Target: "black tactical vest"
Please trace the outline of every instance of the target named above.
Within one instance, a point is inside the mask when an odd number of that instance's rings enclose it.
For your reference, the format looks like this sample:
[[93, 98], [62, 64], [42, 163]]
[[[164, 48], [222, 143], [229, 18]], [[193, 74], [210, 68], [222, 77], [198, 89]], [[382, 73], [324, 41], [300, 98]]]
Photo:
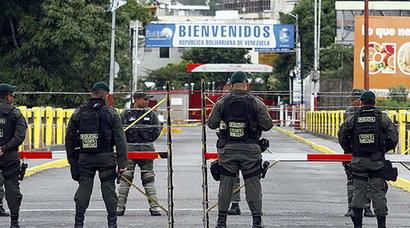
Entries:
[[0, 147], [4, 145], [11, 140], [14, 135], [15, 131], [15, 124], [12, 119], [12, 111], [13, 111], [15, 107], [9, 104], [8, 105], [0, 108]]
[[79, 133], [80, 145], [80, 153], [92, 153], [109, 152], [113, 152], [113, 147], [114, 143], [112, 131], [107, 119], [108, 109], [109, 108], [105, 103], [97, 102], [98, 103], [89, 101], [86, 105], [81, 106], [80, 117]]
[[370, 155], [381, 151], [381, 135], [383, 134], [382, 123], [382, 115], [381, 111], [376, 108], [372, 107], [361, 107], [354, 115], [353, 140], [353, 153], [355, 154]]
[[250, 94], [245, 97], [241, 98], [235, 97], [230, 94], [225, 97], [223, 113], [222, 114], [222, 120], [220, 128], [221, 136], [222, 141], [225, 141], [224, 144], [247, 143], [257, 143], [261, 135], [261, 131], [258, 126], [256, 116], [254, 109], [254, 102], [255, 96]]
[[[145, 143], [153, 142], [154, 140], [154, 129], [151, 125], [153, 124], [153, 120], [151, 114], [153, 113], [149, 113], [140, 120], [133, 125], [126, 131], [125, 132], [128, 145], [132, 144]], [[125, 127], [127, 127], [141, 117], [141, 116], [146, 113], [141, 111], [139, 112], [133, 109], [130, 109], [125, 111], [126, 120], [125, 121]]]

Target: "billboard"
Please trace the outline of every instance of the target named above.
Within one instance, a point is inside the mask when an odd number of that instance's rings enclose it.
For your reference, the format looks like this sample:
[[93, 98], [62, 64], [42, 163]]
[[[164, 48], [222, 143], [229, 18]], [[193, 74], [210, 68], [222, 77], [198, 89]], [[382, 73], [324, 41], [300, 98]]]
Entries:
[[216, 24], [202, 23], [177, 23], [173, 24], [150, 24], [146, 26], [145, 39], [146, 37], [146, 47], [202, 47], [225, 48], [283, 48], [287, 49], [294, 48], [294, 25], [279, 25], [257, 24], [226, 24], [220, 23]]
[[[369, 88], [378, 93], [379, 96], [386, 96], [389, 87], [403, 84], [410, 89], [410, 17], [369, 17], [369, 60]], [[364, 88], [364, 36], [365, 32], [364, 25], [364, 16], [356, 16], [355, 23], [354, 71], [354, 87]]]
[[271, 65], [265, 64], [187, 64], [187, 72], [233, 72], [237, 71], [252, 72], [272, 72], [273, 68]]

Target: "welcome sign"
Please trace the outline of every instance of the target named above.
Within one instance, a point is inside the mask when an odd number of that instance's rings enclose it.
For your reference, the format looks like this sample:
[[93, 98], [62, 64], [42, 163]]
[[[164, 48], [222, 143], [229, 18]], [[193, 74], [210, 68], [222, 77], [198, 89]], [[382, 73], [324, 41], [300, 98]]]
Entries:
[[289, 49], [294, 48], [294, 25], [275, 25], [253, 24], [219, 24], [181, 23], [179, 24], [151, 24], [147, 26], [145, 35], [146, 39], [146, 47], [202, 47], [225, 48], [284, 48]]

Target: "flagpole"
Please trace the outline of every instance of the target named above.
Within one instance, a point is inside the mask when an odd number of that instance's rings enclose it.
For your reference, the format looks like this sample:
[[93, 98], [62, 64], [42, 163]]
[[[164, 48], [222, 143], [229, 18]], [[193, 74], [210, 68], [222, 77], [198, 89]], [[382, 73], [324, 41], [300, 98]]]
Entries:
[[116, 0], [113, 0], [112, 5], [112, 23], [111, 42], [111, 49], [110, 66], [110, 70], [109, 87], [110, 91], [109, 92], [109, 106], [113, 107], [113, 98], [114, 84], [114, 74], [115, 62], [114, 58], [115, 50], [115, 13], [116, 9], [114, 8], [116, 5]]

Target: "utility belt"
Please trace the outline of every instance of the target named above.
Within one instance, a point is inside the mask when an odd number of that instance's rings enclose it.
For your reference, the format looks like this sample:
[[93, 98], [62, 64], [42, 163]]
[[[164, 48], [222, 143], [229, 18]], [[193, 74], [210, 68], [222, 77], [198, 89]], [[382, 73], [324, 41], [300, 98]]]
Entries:
[[384, 159], [384, 157], [380, 151], [379, 152], [369, 153], [357, 152], [353, 152], [353, 156], [356, 157], [365, 158], [369, 158], [373, 161], [380, 161]]
[[105, 153], [114, 153], [113, 149], [111, 147], [111, 151], [109, 148], [109, 150], [105, 150], [96, 152], [89, 153], [91, 152], [85, 152], [81, 151], [78, 153], [85, 154], [90, 154]]
[[216, 147], [219, 149], [224, 147], [227, 144], [257, 144], [261, 147], [261, 151], [264, 152], [269, 146], [269, 142], [268, 140], [264, 138], [260, 139], [253, 139], [239, 140], [221, 139], [221, 138], [217, 140], [217, 142]]
[[[262, 164], [262, 160], [259, 160], [259, 161], [255, 163], [255, 165], [250, 168], [250, 170], [254, 169], [254, 171], [246, 174], [244, 175], [243, 173], [243, 178], [246, 179], [256, 176], [260, 176], [260, 178], [265, 178], [268, 169], [270, 164], [268, 161], [264, 161]], [[221, 175], [233, 177], [236, 177], [237, 173], [232, 173], [221, 166], [219, 164], [218, 160], [211, 162], [211, 169], [210, 167], [211, 174], [215, 181], [219, 181], [221, 176]]]

